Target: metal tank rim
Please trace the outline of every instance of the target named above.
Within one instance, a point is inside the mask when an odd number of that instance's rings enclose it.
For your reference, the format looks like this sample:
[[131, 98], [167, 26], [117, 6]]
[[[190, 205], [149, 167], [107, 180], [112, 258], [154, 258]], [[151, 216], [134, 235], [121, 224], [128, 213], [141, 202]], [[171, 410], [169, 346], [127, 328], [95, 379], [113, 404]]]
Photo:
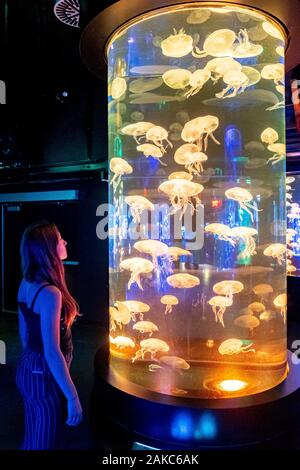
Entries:
[[[287, 0], [285, 3], [280, 0], [260, 0], [259, 6], [257, 0], [242, 0], [239, 2], [215, 1], [205, 1], [199, 0], [195, 1], [185, 0], [129, 0], [120, 0], [102, 11], [86, 26], [81, 36], [80, 43], [80, 54], [83, 61], [87, 68], [98, 77], [105, 79], [107, 71], [106, 54], [106, 50], [109, 45], [111, 38], [130, 25], [135, 23], [148, 16], [153, 16], [155, 10], [157, 15], [160, 9], [162, 12], [170, 7], [174, 7], [174, 9], [183, 9], [190, 5], [200, 5], [204, 7], [212, 6], [217, 7], [227, 6], [237, 7], [260, 12], [279, 27], [286, 38], [286, 73], [300, 63], [300, 51], [298, 47], [300, 40], [300, 29], [298, 25], [298, 18], [297, 11], [300, 16], [300, 4], [298, 0]], [[99, 1], [99, 11], [102, 5]]]

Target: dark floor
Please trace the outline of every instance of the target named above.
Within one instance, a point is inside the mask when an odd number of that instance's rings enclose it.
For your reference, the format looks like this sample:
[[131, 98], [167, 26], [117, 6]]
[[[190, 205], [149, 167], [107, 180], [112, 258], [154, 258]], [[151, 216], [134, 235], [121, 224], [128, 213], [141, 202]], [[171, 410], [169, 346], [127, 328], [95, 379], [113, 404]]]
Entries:
[[[89, 424], [89, 400], [93, 385], [94, 367], [94, 355], [104, 340], [105, 332], [98, 324], [90, 324], [78, 323], [73, 328], [74, 350], [74, 357], [71, 369], [71, 375], [78, 389], [84, 411], [84, 420], [78, 428], [66, 427], [64, 448], [68, 450], [72, 449], [81, 450], [95, 450], [94, 441]], [[23, 412], [21, 399], [15, 385], [14, 379], [16, 363], [21, 350], [18, 335], [17, 315], [0, 315], [0, 340], [5, 341], [7, 349], [7, 364], [0, 367], [0, 450], [14, 450], [19, 449], [23, 431]], [[298, 425], [293, 424], [287, 434], [273, 441], [265, 441], [257, 447], [261, 450], [300, 450], [300, 421]], [[289, 322], [288, 333], [288, 346], [291, 351], [294, 340], [298, 340], [300, 345], [300, 318]], [[97, 449], [124, 449], [124, 443], [120, 447], [114, 430], [110, 428], [110, 433], [113, 437], [114, 442], [105, 442], [106, 439], [97, 444]], [[133, 449], [132, 444], [127, 449]]]
[[[21, 346], [18, 337], [17, 315], [0, 315], [0, 339], [6, 343], [6, 365], [0, 368], [0, 408], [1, 412], [0, 423], [0, 450], [14, 450], [19, 449], [22, 438], [23, 429], [22, 425], [23, 421], [23, 415], [22, 402], [14, 381], [16, 363], [21, 350]], [[64, 449], [70, 449], [83, 450], [90, 449], [92, 440], [90, 434], [88, 420], [88, 415], [89, 399], [93, 383], [93, 362], [95, 353], [100, 345], [105, 333], [97, 324], [86, 324], [80, 323], [73, 325], [74, 356], [71, 368], [71, 375], [77, 387], [84, 411], [84, 417], [83, 421], [78, 428], [65, 427], [65, 440]]]

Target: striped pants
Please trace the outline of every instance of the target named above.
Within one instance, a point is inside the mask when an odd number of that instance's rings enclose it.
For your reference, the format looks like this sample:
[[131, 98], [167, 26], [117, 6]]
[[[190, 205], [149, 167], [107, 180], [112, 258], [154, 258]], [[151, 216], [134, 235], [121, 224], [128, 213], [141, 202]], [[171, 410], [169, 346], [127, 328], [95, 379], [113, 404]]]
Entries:
[[21, 450], [54, 450], [60, 448], [62, 431], [66, 417], [66, 401], [58, 385], [53, 376], [43, 355], [34, 351], [27, 347], [23, 352], [18, 365], [16, 375], [16, 384], [23, 398], [25, 415], [25, 435]]

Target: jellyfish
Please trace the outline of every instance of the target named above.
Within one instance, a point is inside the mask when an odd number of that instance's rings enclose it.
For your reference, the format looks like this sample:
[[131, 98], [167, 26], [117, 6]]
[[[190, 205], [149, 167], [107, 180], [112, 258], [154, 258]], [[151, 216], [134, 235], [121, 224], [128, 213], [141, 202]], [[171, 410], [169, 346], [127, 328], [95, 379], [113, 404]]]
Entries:
[[177, 297], [172, 295], [165, 295], [161, 297], [160, 302], [165, 305], [166, 305], [165, 312], [164, 311], [165, 315], [166, 315], [172, 312], [172, 307], [173, 305], [177, 305], [179, 302]]
[[255, 229], [250, 227], [238, 226], [240, 227], [235, 227], [231, 229], [231, 234], [235, 237], [241, 239], [242, 241], [245, 245], [243, 251], [239, 254], [239, 258], [245, 258], [249, 256], [252, 256], [256, 254], [256, 243], [254, 238], [258, 233], [259, 232]]
[[110, 344], [113, 344], [116, 348], [121, 350], [124, 349], [129, 348], [133, 349], [135, 348], [135, 344], [134, 341], [130, 338], [126, 336], [118, 336], [114, 338], [110, 336]]
[[241, 352], [247, 353], [250, 352], [255, 352], [255, 348], [250, 348], [254, 345], [252, 343], [245, 345], [244, 344], [242, 340], [234, 338], [230, 338], [222, 342], [218, 349], [218, 352], [222, 355], [231, 355], [238, 354]]
[[150, 338], [152, 336], [154, 332], [159, 331], [159, 329], [157, 325], [150, 321], [137, 321], [133, 326], [133, 330], [135, 330], [142, 334], [147, 333], [149, 333]]
[[284, 293], [279, 295], [275, 298], [273, 304], [274, 302], [275, 307], [280, 309], [280, 313], [282, 316], [285, 324], [286, 322], [287, 304], [287, 295]]
[[184, 179], [190, 181], [193, 179], [193, 175], [192, 175], [189, 173], [182, 171], [178, 171], [180, 172], [172, 172], [168, 177], [169, 180], [178, 179]]
[[147, 131], [151, 129], [153, 127], [155, 127], [155, 124], [149, 122], [141, 121], [142, 122], [137, 122], [126, 126], [121, 129], [122, 134], [131, 136], [133, 136], [138, 145], [140, 143], [137, 137], [141, 137], [146, 135]]
[[280, 30], [271, 23], [266, 21], [265, 20], [262, 24], [263, 30], [269, 34], [271, 36], [277, 39], [284, 40], [284, 38]]
[[114, 307], [109, 307], [110, 325], [110, 330], [114, 331], [116, 329], [116, 325], [121, 329], [123, 324], [126, 325], [130, 322], [131, 318], [130, 312], [126, 305], [122, 305], [118, 303], [116, 303]]
[[191, 275], [187, 273], [178, 273], [167, 277], [167, 282], [171, 287], [176, 288], [192, 288], [200, 284], [200, 281], [198, 277]]
[[295, 229], [288, 228], [286, 231], [287, 243], [287, 245], [290, 245], [293, 239], [297, 233]]
[[193, 201], [194, 200], [196, 208], [201, 202], [198, 196], [204, 189], [202, 185], [185, 180], [181, 179], [176, 179], [163, 182], [158, 188], [158, 190], [166, 194], [169, 198], [173, 208], [172, 215], [179, 210], [181, 211], [180, 218], [182, 218], [188, 206], [190, 206], [193, 214], [195, 210], [194, 206]]
[[156, 240], [141, 240], [137, 242], [132, 246], [139, 252], [148, 254], [152, 257], [152, 261], [154, 269], [158, 269], [158, 262], [157, 257], [167, 255], [168, 251], [168, 246], [164, 243], [160, 241]]
[[226, 29], [219, 29], [210, 34], [205, 40], [203, 46], [203, 50], [201, 50], [196, 46], [194, 51], [192, 53], [193, 57], [200, 58], [205, 57], [209, 55], [216, 57], [224, 57], [232, 55], [232, 48], [234, 43], [236, 39], [236, 34], [232, 30]]
[[154, 267], [152, 262], [143, 258], [137, 257], [129, 258], [122, 261], [121, 260], [120, 267], [121, 270], [128, 270], [132, 273], [128, 282], [128, 290], [130, 290], [132, 283], [136, 283], [141, 290], [143, 290], [141, 283], [140, 275], [143, 274], [151, 273]]
[[260, 45], [254, 44], [249, 41], [249, 38], [248, 33], [246, 29], [240, 29], [240, 30], [237, 36], [238, 44], [233, 46], [232, 57], [237, 58], [245, 58], [254, 57], [261, 54], [263, 51], [263, 47]]
[[130, 116], [132, 120], [137, 122], [139, 121], [143, 121], [144, 117], [144, 114], [138, 111], [133, 111], [135, 112], [132, 112]]
[[272, 80], [274, 81], [275, 85], [278, 85], [283, 84], [284, 80], [284, 73], [285, 73], [284, 69], [284, 65], [280, 63], [276, 63], [278, 64], [269, 64], [264, 66], [261, 72], [261, 76], [263, 79]]
[[225, 191], [225, 196], [229, 199], [236, 201], [239, 203], [241, 209], [245, 210], [249, 215], [250, 215], [252, 223], [254, 220], [253, 213], [249, 210], [252, 209], [257, 212], [260, 210], [249, 202], [253, 200], [253, 195], [249, 191], [244, 188], [239, 187], [235, 187], [229, 189]]
[[203, 86], [209, 79], [211, 75], [211, 73], [206, 69], [199, 69], [192, 73], [189, 82], [190, 89], [186, 91], [184, 95], [188, 98], [196, 94], [201, 90]]
[[155, 145], [145, 143], [147, 144], [143, 144], [139, 145], [136, 147], [137, 151], [142, 152], [146, 158], [150, 156], [154, 158], [159, 161], [160, 164], [164, 166], [168, 166], [160, 160], [163, 156], [163, 153], [161, 149]]
[[121, 180], [121, 177], [125, 174], [130, 174], [134, 171], [133, 170], [132, 166], [125, 160], [121, 158], [117, 157], [113, 157], [110, 161], [110, 171], [114, 173], [114, 175], [110, 182], [113, 186], [114, 192], [115, 192]]
[[260, 314], [264, 312], [266, 309], [264, 305], [260, 302], [252, 302], [252, 303], [248, 305], [247, 310], [248, 314], [252, 315], [256, 314]]
[[173, 69], [166, 71], [162, 76], [163, 82], [169, 87], [173, 89], [183, 89], [189, 85], [192, 74], [189, 70], [183, 69]]
[[176, 370], [186, 370], [190, 369], [190, 365], [182, 358], [175, 356], [162, 356], [159, 358], [159, 362], [164, 365]]
[[276, 313], [270, 310], [266, 310], [259, 315], [259, 319], [263, 321], [269, 321], [276, 317]]
[[209, 136], [216, 144], [220, 145], [220, 143], [214, 136], [214, 131], [218, 128], [219, 124], [219, 119], [215, 116], [209, 115], [205, 115], [207, 116], [198, 117], [189, 121], [185, 124], [181, 134], [181, 137], [185, 142], [192, 143], [196, 142], [198, 146], [201, 152], [203, 146], [205, 152], [207, 149]]
[[242, 328], [249, 329], [251, 335], [253, 332], [254, 328], [258, 327], [260, 323], [260, 322], [255, 316], [251, 315], [241, 315], [234, 320], [234, 324], [239, 327]]
[[217, 236], [218, 239], [229, 242], [232, 246], [235, 246], [235, 242], [232, 235], [231, 228], [228, 226], [224, 224], [218, 223], [214, 223], [212, 224], [208, 224], [204, 229], [206, 233], [211, 233]]
[[211, 15], [211, 11], [209, 9], [205, 9], [201, 8], [202, 9], [193, 10], [189, 15], [186, 20], [188, 24], [201, 24], [205, 22], [209, 19]]
[[273, 156], [268, 159], [268, 162], [272, 161], [272, 166], [280, 161], [285, 159], [285, 157], [286, 149], [285, 144], [279, 143], [274, 143], [269, 145], [267, 147], [269, 151], [274, 152]]
[[247, 88], [256, 84], [260, 81], [261, 77], [260, 72], [255, 69], [255, 68], [248, 66], [243, 66], [241, 70], [241, 72], [245, 74], [247, 76], [248, 80], [247, 84], [245, 85], [246, 87]]
[[286, 245], [284, 245], [279, 243], [275, 243], [270, 245], [262, 252], [266, 256], [271, 257], [277, 261], [280, 266], [284, 263], [284, 257], [286, 253]]
[[133, 195], [135, 196], [129, 196], [125, 197], [125, 201], [130, 207], [131, 213], [133, 217], [133, 221], [137, 223], [140, 222], [140, 218], [142, 213], [144, 210], [148, 210], [153, 211], [154, 209], [154, 205], [148, 199], [143, 196], [137, 195]]
[[163, 55], [169, 57], [178, 58], [183, 57], [187, 55], [192, 51], [194, 46], [193, 41], [194, 43], [192, 36], [185, 34], [183, 27], [178, 33], [175, 28], [173, 30], [174, 34], [171, 35], [167, 38], [161, 42], [161, 48]]
[[233, 299], [228, 297], [218, 296], [213, 296], [208, 302], [208, 304], [212, 306], [212, 309], [215, 315], [215, 318], [216, 322], [220, 322], [223, 327], [225, 327], [223, 318], [226, 310], [226, 308], [231, 306], [233, 302]]
[[185, 111], [183, 110], [176, 113], [176, 118], [180, 123], [184, 125], [186, 123], [190, 120], [189, 114]]
[[267, 284], [257, 284], [259, 285], [255, 285], [252, 290], [255, 294], [256, 295], [261, 298], [262, 301], [264, 301], [269, 294], [273, 293], [273, 288], [271, 285]]
[[205, 65], [204, 69], [206, 69], [211, 72], [211, 80], [215, 83], [227, 73], [227, 72], [232, 71], [236, 71], [238, 72], [242, 70], [242, 65], [231, 57], [221, 57], [223, 58], [218, 58], [212, 59]]
[[166, 153], [166, 149], [163, 145], [163, 141], [165, 140], [172, 149], [173, 145], [168, 139], [168, 131], [162, 127], [160, 126], [155, 126], [148, 130], [146, 134], [146, 138], [148, 141], [152, 141], [155, 145], [161, 149], [162, 153]]
[[160, 339], [156, 338], [151, 338], [143, 340], [140, 343], [140, 347], [141, 347], [136, 353], [133, 359], [132, 358], [132, 363], [134, 363], [137, 359], [141, 358], [144, 359], [146, 354], [149, 353], [151, 357], [151, 360], [156, 361], [156, 357], [157, 353], [167, 353], [170, 349], [168, 344], [164, 341]]
[[113, 99], [118, 99], [122, 96], [123, 96], [126, 91], [127, 87], [127, 84], [125, 79], [120, 77], [117, 77], [112, 81], [111, 86], [111, 90], [110, 88], [111, 93], [110, 93]]
[[267, 128], [262, 132], [260, 137], [262, 141], [263, 142], [269, 145], [274, 144], [279, 138], [278, 134], [275, 129], [268, 127], [270, 128]]
[[128, 309], [130, 311], [131, 317], [135, 323], [136, 319], [137, 315], [142, 322], [144, 315], [144, 314], [150, 310], [150, 306], [140, 301], [134, 300], [128, 300], [126, 301], [121, 301], [117, 302], [120, 304], [124, 304]]
[[169, 129], [171, 131], [176, 133], [180, 133], [182, 131], [183, 127], [181, 123], [177, 122], [174, 122], [170, 124]]
[[177, 261], [180, 256], [192, 256], [192, 253], [189, 251], [182, 248], [173, 246], [174, 247], [168, 247], [168, 255], [171, 261]]
[[204, 171], [202, 163], [208, 159], [207, 155], [205, 153], [201, 152], [199, 147], [195, 144], [184, 144], [178, 148], [175, 153], [174, 158], [175, 162], [181, 165], [184, 165], [186, 170], [190, 173], [194, 174], [199, 176], [200, 172]]
[[267, 32], [263, 30], [262, 26], [260, 23], [256, 25], [251, 27], [248, 29], [248, 33], [249, 39], [251, 39], [253, 41], [262, 41], [266, 39], [268, 35], [268, 33]]
[[213, 286], [213, 292], [217, 294], [219, 295], [217, 296], [224, 296], [228, 298], [232, 299], [233, 295], [239, 293], [244, 289], [244, 285], [240, 281], [230, 280], [224, 280], [226, 281], [221, 281], [217, 283]]
[[132, 93], [141, 94], [158, 88], [162, 85], [163, 81], [161, 77], [155, 77], [153, 78], [139, 78], [132, 81], [129, 85], [129, 91]]
[[286, 179], [286, 184], [290, 184], [294, 182], [295, 181], [295, 177], [289, 176], [287, 176]]
[[235, 97], [239, 93], [244, 91], [248, 83], [248, 78], [246, 74], [240, 71], [227, 71], [223, 77], [223, 82], [227, 85], [221, 92], [214, 94], [218, 98], [226, 98]]
[[298, 270], [297, 269], [294, 265], [290, 264], [287, 264], [287, 274], [290, 275], [294, 272]]

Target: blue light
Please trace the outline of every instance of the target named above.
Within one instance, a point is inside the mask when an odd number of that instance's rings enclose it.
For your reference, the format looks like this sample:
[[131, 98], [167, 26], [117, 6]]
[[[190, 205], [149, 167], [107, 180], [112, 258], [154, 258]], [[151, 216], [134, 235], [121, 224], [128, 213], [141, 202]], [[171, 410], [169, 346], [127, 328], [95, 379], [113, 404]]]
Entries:
[[182, 440], [187, 440], [191, 438], [193, 433], [193, 422], [191, 416], [186, 412], [180, 412], [174, 419], [172, 424], [171, 427], [171, 433], [174, 438]]
[[210, 414], [212, 413], [204, 413], [200, 419], [199, 418], [198, 424], [195, 430], [194, 434], [194, 438], [198, 440], [205, 439], [213, 439], [216, 437], [217, 433], [217, 426], [215, 418]]

